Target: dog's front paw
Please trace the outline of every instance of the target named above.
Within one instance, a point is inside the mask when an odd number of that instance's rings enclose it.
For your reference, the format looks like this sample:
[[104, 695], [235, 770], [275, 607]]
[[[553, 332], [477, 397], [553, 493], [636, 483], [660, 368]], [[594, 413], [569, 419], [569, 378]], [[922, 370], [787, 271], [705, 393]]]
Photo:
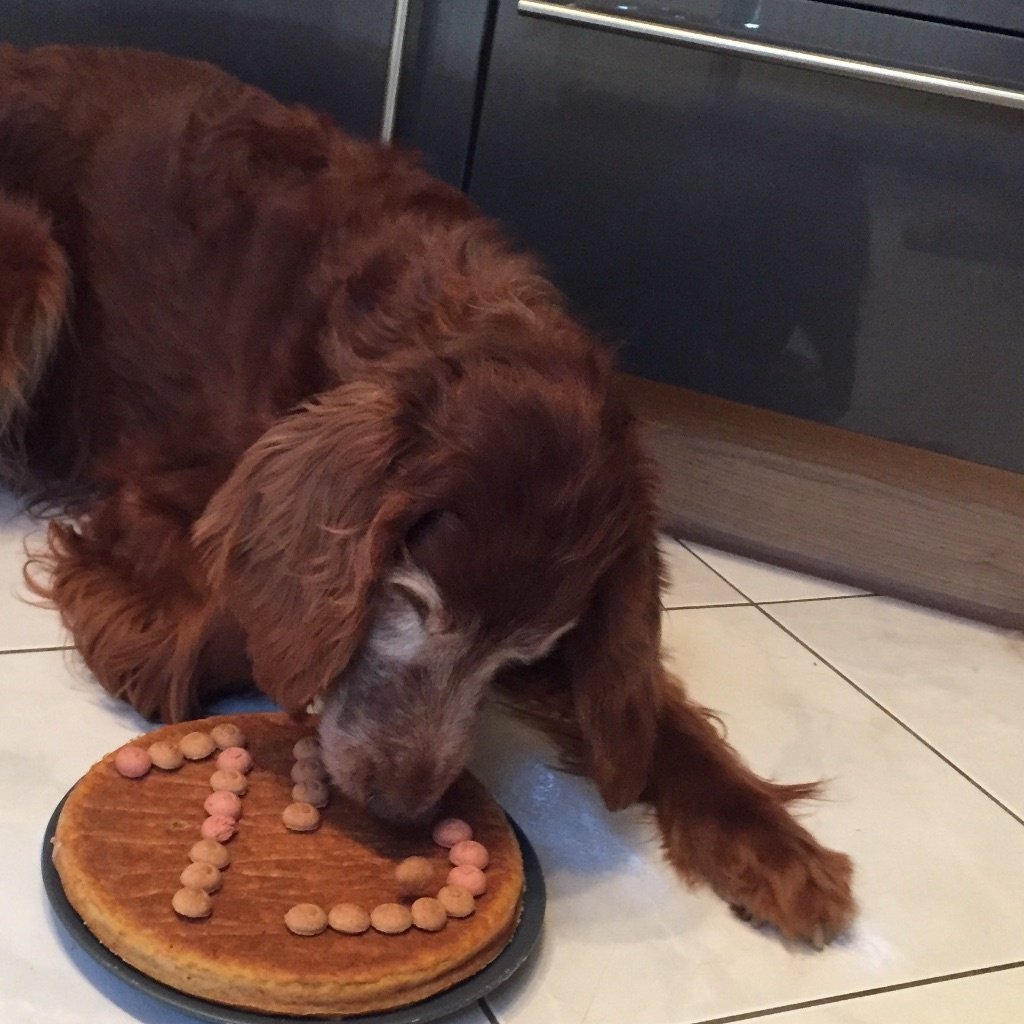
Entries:
[[714, 886], [742, 918], [756, 923], [769, 922], [786, 938], [807, 941], [819, 950], [843, 932], [853, 920], [856, 908], [851, 889], [853, 869], [850, 857], [823, 847], [793, 821], [788, 819], [782, 827], [765, 827], [734, 838], [730, 854], [713, 880]]

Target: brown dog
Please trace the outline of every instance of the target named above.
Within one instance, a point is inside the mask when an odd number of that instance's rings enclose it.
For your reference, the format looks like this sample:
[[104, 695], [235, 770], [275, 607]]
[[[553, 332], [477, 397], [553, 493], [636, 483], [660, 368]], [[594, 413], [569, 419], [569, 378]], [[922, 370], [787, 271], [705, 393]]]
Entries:
[[51, 525], [48, 590], [98, 681], [148, 716], [182, 719], [222, 687], [248, 679], [289, 709], [323, 696], [322, 734], [329, 768], [338, 786], [385, 817], [406, 821], [426, 815], [464, 764], [478, 703], [493, 679], [557, 736], [568, 760], [593, 777], [610, 809], [645, 800], [656, 809], [668, 857], [686, 879], [704, 879], [729, 902], [791, 936], [823, 942], [843, 928], [853, 911], [850, 860], [817, 844], [785, 808], [814, 787], [774, 785], [748, 771], [661, 664], [659, 570], [650, 472], [605, 354], [565, 313], [560, 296], [460, 193], [432, 179], [407, 155], [354, 140], [304, 109], [290, 108], [206, 65], [126, 50], [1, 48], [0, 63], [0, 427], [8, 476], [72, 514]]

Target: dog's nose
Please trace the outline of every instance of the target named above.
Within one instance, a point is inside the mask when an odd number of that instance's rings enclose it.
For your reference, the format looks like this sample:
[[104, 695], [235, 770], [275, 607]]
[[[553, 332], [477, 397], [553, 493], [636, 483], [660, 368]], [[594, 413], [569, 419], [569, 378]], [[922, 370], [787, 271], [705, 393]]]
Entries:
[[375, 816], [387, 821], [402, 825], [417, 825], [425, 823], [430, 817], [434, 809], [433, 805], [425, 805], [422, 800], [406, 800], [395, 794], [381, 792], [376, 788], [366, 794], [365, 807]]

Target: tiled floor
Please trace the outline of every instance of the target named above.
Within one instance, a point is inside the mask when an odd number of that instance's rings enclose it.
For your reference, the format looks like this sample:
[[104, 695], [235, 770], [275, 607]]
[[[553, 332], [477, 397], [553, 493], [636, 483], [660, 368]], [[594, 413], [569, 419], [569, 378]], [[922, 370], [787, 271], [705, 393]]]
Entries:
[[[545, 742], [492, 709], [484, 720], [474, 764], [529, 835], [546, 871], [549, 900], [544, 939], [532, 963], [488, 999], [453, 1020], [465, 1024], [678, 1024], [762, 1019], [787, 1024], [1015, 1024], [1024, 1018], [1024, 646], [1021, 637], [749, 562], [721, 552], [664, 541], [673, 576], [665, 598], [666, 639], [676, 668], [698, 699], [722, 712], [732, 741], [758, 770], [784, 781], [827, 777], [829, 799], [806, 808], [806, 821], [820, 837], [855, 856], [862, 913], [852, 934], [818, 954], [742, 924], [708, 892], [686, 890], [661, 861], [653, 829], [641, 811], [606, 814], [589, 784], [552, 769]], [[183, 1024], [186, 1019], [96, 968], [66, 938], [47, 908], [38, 873], [39, 841], [55, 803], [92, 760], [146, 726], [91, 683], [67, 649], [53, 614], [24, 606], [10, 591], [19, 587], [23, 521], [6, 522], [0, 505], [0, 895], [8, 924], [0, 932], [0, 1020], [14, 1024], [145, 1021], [154, 1024]]]

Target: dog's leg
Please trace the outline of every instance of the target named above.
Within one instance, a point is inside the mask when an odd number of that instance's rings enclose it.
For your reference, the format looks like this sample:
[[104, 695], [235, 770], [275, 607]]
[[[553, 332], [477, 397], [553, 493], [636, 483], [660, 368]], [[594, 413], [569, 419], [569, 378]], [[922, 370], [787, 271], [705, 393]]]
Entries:
[[[789, 814], [788, 803], [815, 795], [815, 785], [779, 785], [760, 778], [746, 767], [716, 729], [712, 715], [686, 698], [681, 686], [664, 673], [650, 780], [640, 800], [651, 805], [661, 828], [666, 857], [689, 884], [706, 882], [744, 918], [770, 922], [786, 937], [805, 940], [819, 946], [837, 936], [852, 919], [855, 908], [851, 892], [852, 864], [847, 856], [823, 847]], [[564, 683], [564, 668], [556, 661], [507, 672], [498, 682], [510, 705], [526, 719], [544, 730], [558, 745], [566, 768], [586, 773], [591, 757], [572, 695]], [[618, 746], [619, 756], [627, 759], [636, 756], [626, 735]]]
[[851, 892], [852, 865], [849, 857], [821, 846], [789, 813], [787, 803], [814, 795], [815, 785], [779, 785], [760, 778], [747, 768], [719, 734], [709, 713], [686, 698], [681, 688], [666, 677], [650, 784], [643, 798], [652, 804], [660, 826], [667, 858], [688, 881], [704, 880], [745, 918], [773, 923], [786, 938], [807, 940], [819, 947], [839, 934], [851, 921], [855, 908]]
[[56, 346], [59, 330], [64, 318], [69, 285], [69, 274], [63, 251], [52, 237], [47, 218], [31, 206], [14, 200], [0, 190], [0, 441], [6, 440], [8, 448], [16, 443], [17, 428], [27, 413], [29, 403]]
[[52, 522], [49, 528], [48, 549], [31, 560], [26, 572], [30, 587], [57, 607], [85, 662], [106, 690], [127, 701], [145, 717], [173, 721], [194, 715], [213, 695], [235, 689], [249, 679], [242, 635], [226, 614], [213, 605], [189, 542], [187, 525], [143, 506], [122, 492], [98, 502], [74, 523]]

